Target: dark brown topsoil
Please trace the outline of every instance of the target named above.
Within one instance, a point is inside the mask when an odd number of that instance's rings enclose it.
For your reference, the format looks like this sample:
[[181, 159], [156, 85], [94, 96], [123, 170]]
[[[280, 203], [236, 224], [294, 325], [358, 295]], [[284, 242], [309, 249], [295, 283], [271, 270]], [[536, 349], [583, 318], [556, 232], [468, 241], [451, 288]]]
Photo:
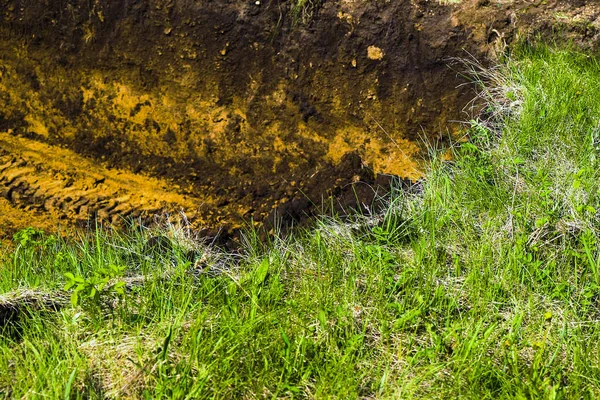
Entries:
[[[105, 167], [168, 180], [171, 190], [187, 197], [210, 197], [211, 203], [194, 214], [198, 225], [234, 231], [243, 221], [301, 220], [321, 210], [331, 194], [338, 210], [371, 203], [378, 186], [388, 189], [387, 173], [411, 180], [419, 179], [420, 140], [443, 142], [457, 129], [453, 121], [470, 119], [474, 89], [461, 74], [464, 69], [452, 61], [456, 58], [475, 58], [485, 64], [493, 60], [496, 51], [519, 36], [553, 33], [594, 48], [598, 42], [598, 6], [587, 1], [465, 0], [457, 5], [445, 5], [433, 0], [327, 0], [308, 2], [314, 6], [297, 9], [293, 0], [204, 0], [0, 0], [0, 131], [72, 150]], [[15, 208], [26, 209], [32, 204], [11, 202]], [[38, 217], [51, 211], [37, 206]]]

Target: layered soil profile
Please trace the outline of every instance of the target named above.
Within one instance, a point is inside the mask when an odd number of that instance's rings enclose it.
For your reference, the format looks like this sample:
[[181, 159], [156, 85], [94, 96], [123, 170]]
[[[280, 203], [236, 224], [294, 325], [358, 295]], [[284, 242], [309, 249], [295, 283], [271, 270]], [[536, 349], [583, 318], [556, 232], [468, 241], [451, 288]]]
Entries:
[[587, 1], [465, 0], [310, 0], [211, 1], [173, 0], [0, 0], [0, 236], [7, 237], [15, 230], [30, 225], [47, 227], [85, 222], [95, 218], [117, 224], [128, 216], [148, 221], [162, 213], [176, 214], [183, 210], [194, 227], [214, 236], [219, 231], [226, 237], [248, 222], [299, 221], [328, 209], [345, 210], [369, 204], [389, 187], [392, 175], [407, 182], [421, 177], [426, 144], [442, 146], [460, 129], [457, 121], [469, 119], [475, 93], [464, 76], [465, 67], [452, 61], [462, 57], [488, 64], [504, 46], [519, 37], [559, 31], [564, 38], [591, 47], [598, 45], [599, 6]]

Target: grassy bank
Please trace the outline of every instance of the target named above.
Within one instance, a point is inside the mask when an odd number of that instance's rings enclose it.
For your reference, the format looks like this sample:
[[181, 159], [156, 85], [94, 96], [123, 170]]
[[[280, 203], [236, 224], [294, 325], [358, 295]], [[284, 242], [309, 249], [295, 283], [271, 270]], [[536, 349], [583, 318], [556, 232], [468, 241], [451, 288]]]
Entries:
[[16, 249], [3, 253], [0, 263], [0, 322], [18, 317], [18, 323], [6, 323], [0, 338], [0, 398], [266, 398], [594, 398], [600, 396], [600, 305], [599, 244], [600, 66], [597, 59], [571, 51], [522, 47], [496, 69], [483, 73], [485, 84], [482, 94], [489, 103], [487, 114], [469, 128], [470, 142], [454, 146], [454, 161], [433, 163], [421, 194], [394, 193], [384, 215], [358, 216], [353, 224], [324, 219], [314, 229], [264, 245], [249, 234], [242, 252], [236, 256], [217, 253], [197, 242], [182, 228], [173, 227], [162, 233], [170, 240], [147, 240], [153, 233], [142, 230], [62, 240], [26, 230], [16, 237]]

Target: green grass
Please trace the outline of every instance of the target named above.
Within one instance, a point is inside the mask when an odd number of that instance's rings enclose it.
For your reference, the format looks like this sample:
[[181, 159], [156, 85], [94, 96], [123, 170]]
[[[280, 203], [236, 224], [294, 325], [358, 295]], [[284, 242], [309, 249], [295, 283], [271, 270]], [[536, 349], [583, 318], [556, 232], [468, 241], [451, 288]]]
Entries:
[[322, 5], [323, 0], [295, 0], [291, 9], [291, 16], [293, 24], [296, 25], [300, 23], [305, 24], [309, 24], [313, 20], [316, 13]]
[[[455, 144], [453, 162], [433, 162], [421, 195], [394, 192], [383, 215], [357, 216], [353, 223], [324, 218], [311, 230], [263, 244], [249, 232], [241, 254], [225, 255], [195, 242], [185, 230], [172, 228], [163, 234], [174, 239], [174, 247], [153, 252], [143, 245], [152, 232], [142, 230], [58, 239], [24, 234], [14, 250], [5, 250], [0, 263], [0, 304], [19, 304], [26, 295], [64, 298], [65, 306], [58, 311], [32, 308], [20, 318], [20, 331], [13, 327], [0, 334], [0, 397], [15, 398], [341, 398], [595, 398], [600, 396], [600, 261], [599, 244], [600, 66], [597, 59], [574, 51], [521, 47], [494, 70], [480, 71], [482, 95], [488, 103], [486, 117], [472, 123], [468, 131], [470, 141]], [[116, 276], [95, 300], [84, 298], [74, 307], [62, 291], [68, 272], [88, 279], [109, 265], [126, 266], [125, 277]], [[123, 295], [106, 289], [119, 279], [129, 283]]]

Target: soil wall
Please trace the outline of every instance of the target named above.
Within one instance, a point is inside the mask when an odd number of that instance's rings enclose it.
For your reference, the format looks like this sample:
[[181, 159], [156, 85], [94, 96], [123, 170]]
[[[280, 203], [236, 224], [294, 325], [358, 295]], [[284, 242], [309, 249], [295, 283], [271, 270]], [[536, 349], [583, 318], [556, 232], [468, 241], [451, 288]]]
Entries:
[[[199, 226], [233, 231], [245, 221], [271, 221], [277, 213], [299, 220], [322, 208], [323, 200], [333, 195], [341, 209], [357, 202], [352, 194], [357, 182], [364, 182], [359, 191], [359, 203], [371, 201], [377, 183], [389, 184], [384, 174], [414, 180], [421, 176], [424, 142], [443, 144], [459, 127], [454, 121], [469, 119], [474, 90], [452, 59], [473, 57], [487, 64], [496, 50], [520, 35], [557, 31], [593, 47], [597, 42], [598, 10], [592, 2], [466, 0], [461, 2], [424, 0], [313, 0], [300, 7], [293, 0], [110, 0], [0, 0], [0, 131], [9, 143], [16, 136], [22, 146], [44, 143], [49, 159], [67, 154], [51, 150], [56, 147], [96, 164], [99, 169], [156, 178], [166, 190], [199, 202], [196, 207], [182, 206]], [[88, 214], [64, 215], [34, 197], [17, 198], [4, 192], [12, 207], [69, 221], [88, 219]], [[46, 185], [68, 185], [62, 179], [46, 183], [21, 183], [20, 190], [48, 192]], [[77, 176], [91, 167], [74, 161], [63, 174]], [[6, 149], [8, 170], [26, 153]], [[71, 207], [60, 190], [46, 196], [62, 198], [63, 208]], [[0, 180], [8, 188], [15, 184], [0, 169]], [[102, 210], [92, 202], [86, 213]], [[178, 205], [163, 204], [173, 213]], [[152, 197], [152, 184], [144, 189]], [[42, 173], [43, 163], [33, 170]]]

